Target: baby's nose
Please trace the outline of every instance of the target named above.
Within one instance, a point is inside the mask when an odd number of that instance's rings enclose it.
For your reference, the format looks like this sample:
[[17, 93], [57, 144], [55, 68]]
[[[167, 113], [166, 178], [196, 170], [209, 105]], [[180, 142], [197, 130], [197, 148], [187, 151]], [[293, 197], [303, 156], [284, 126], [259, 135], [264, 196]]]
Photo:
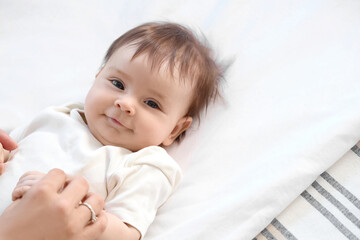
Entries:
[[122, 98], [120, 100], [120, 98], [115, 101], [115, 106], [119, 108], [122, 111], [128, 114], [129, 115], [133, 116], [135, 113], [135, 106], [133, 102], [133, 100], [128, 97], [124, 97]]

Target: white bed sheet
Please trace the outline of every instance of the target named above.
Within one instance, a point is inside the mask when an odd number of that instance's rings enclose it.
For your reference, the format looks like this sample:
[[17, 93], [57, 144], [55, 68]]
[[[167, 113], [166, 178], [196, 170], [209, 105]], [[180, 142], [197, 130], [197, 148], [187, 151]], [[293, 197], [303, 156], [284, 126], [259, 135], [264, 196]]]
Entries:
[[143, 22], [163, 20], [175, 21], [203, 31], [218, 54], [219, 59], [231, 59], [233, 63], [226, 76], [227, 83], [224, 87], [225, 102], [221, 102], [210, 108], [199, 127], [194, 127], [181, 145], [168, 149], [184, 169], [184, 179], [178, 190], [160, 210], [145, 239], [250, 239], [254, 237], [311, 183], [347, 151], [360, 137], [360, 113], [357, 109], [360, 103], [360, 46], [360, 2], [348, 0], [269, 1], [265, 0], [224, 1], [220, 0], [184, 1], [165, 0], [147, 1], [97, 1], [51, 1], [1, 0], [0, 8], [0, 128], [9, 130], [25, 121], [46, 106], [83, 99], [96, 74], [106, 50], [113, 40], [125, 31]]

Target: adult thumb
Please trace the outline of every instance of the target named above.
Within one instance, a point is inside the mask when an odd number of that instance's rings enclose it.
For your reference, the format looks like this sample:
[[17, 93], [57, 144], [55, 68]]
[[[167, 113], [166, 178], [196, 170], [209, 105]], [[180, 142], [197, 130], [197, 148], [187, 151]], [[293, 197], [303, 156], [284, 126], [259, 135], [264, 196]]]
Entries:
[[2, 144], [3, 148], [10, 151], [16, 149], [18, 146], [16, 142], [6, 133], [4, 131], [0, 130], [0, 143]]

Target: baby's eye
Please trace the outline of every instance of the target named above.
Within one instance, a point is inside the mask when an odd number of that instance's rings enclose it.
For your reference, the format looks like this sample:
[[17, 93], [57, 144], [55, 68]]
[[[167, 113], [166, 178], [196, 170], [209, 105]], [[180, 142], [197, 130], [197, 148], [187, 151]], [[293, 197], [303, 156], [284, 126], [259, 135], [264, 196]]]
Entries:
[[115, 80], [113, 80], [111, 81], [114, 86], [122, 90], [124, 90], [124, 85], [121, 81]]
[[155, 102], [151, 100], [146, 100], [145, 103], [146, 104], [152, 108], [157, 109], [159, 109], [159, 105]]

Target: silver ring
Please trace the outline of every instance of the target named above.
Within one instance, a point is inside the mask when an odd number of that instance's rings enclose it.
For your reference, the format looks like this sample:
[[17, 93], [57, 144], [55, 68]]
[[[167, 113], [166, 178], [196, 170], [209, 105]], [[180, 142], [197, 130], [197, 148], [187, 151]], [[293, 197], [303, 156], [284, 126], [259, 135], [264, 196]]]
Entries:
[[91, 217], [90, 221], [91, 223], [95, 223], [97, 219], [96, 214], [92, 207], [89, 203], [84, 202], [80, 202], [80, 205], [84, 205], [85, 206], [89, 209], [91, 213]]

